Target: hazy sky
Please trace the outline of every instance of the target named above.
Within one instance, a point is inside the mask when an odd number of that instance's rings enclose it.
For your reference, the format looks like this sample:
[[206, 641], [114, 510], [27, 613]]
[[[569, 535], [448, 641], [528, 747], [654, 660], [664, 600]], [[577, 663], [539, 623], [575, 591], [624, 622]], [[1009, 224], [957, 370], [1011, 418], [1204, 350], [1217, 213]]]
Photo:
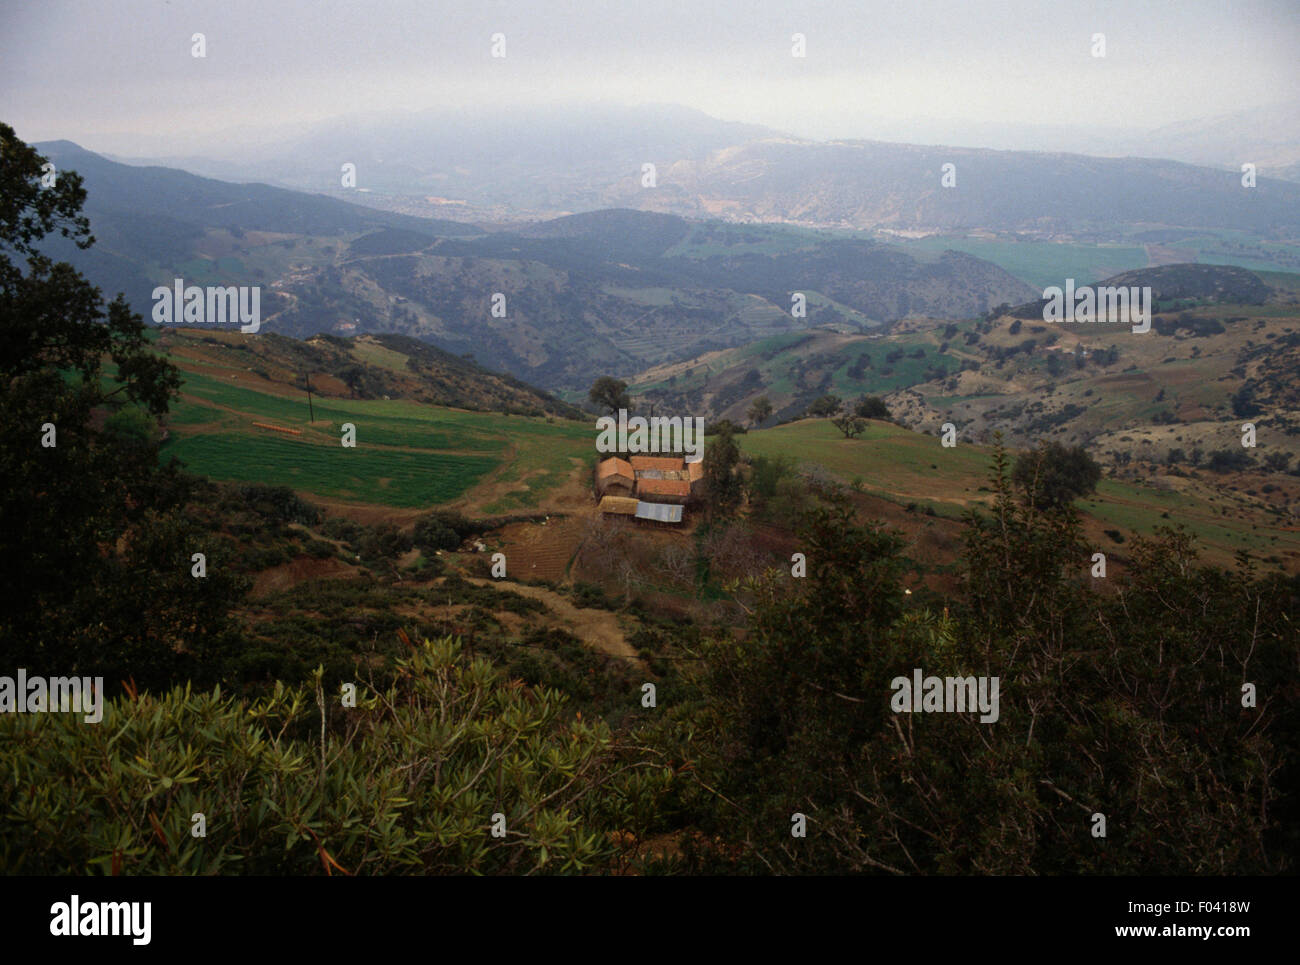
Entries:
[[[254, 142], [295, 133], [295, 125], [355, 112], [416, 110], [454, 104], [476, 112], [512, 105], [595, 100], [679, 103], [727, 119], [760, 123], [808, 137], [906, 137], [954, 123], [1147, 128], [1296, 98], [1300, 70], [1300, 0], [1133, 0], [1095, 4], [1065, 0], [922, 2], [747, 2], [743, 0], [570, 0], [372, 0], [228, 0], [224, 2], [0, 0], [0, 116], [29, 141], [64, 138], [116, 153], [180, 153], [237, 126]], [[191, 57], [191, 34], [205, 33], [207, 58]], [[490, 37], [506, 34], [506, 59], [490, 57]], [[807, 57], [791, 57], [792, 33], [807, 35]], [[1105, 34], [1106, 58], [1091, 57], [1092, 36]]]

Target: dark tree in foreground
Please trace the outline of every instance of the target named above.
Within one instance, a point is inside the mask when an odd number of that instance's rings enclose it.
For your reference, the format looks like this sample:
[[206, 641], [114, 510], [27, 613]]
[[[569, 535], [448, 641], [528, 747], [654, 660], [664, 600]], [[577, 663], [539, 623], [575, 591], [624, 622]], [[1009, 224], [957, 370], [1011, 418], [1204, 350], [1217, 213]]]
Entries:
[[[57, 263], [40, 253], [41, 240], [57, 230], [84, 249], [94, 243], [81, 210], [85, 195], [79, 175], [59, 171], [54, 186], [44, 186], [45, 160], [0, 123], [0, 453], [0, 570], [6, 606], [0, 612], [0, 653], [32, 673], [105, 675], [111, 683], [130, 675], [139, 683], [167, 681], [220, 638], [234, 585], [220, 566], [220, 550], [198, 532], [180, 510], [190, 484], [174, 467], [159, 468], [157, 418], [165, 413], [180, 380], [174, 368], [151, 348], [142, 318], [130, 311], [121, 295], [105, 307], [101, 294], [67, 263]], [[206, 554], [207, 577], [192, 577], [194, 552]]]
[[1101, 477], [1101, 468], [1081, 446], [1067, 447], [1055, 441], [1023, 454], [1017, 461], [1012, 474], [1013, 481], [1026, 493], [1034, 506], [1040, 509], [1058, 508], [1070, 505], [1074, 499], [1093, 493]]
[[[1294, 787], [1300, 722], [1295, 677], [1300, 584], [1278, 576], [1259, 577], [1245, 560], [1233, 571], [1200, 566], [1186, 534], [1170, 530], [1134, 543], [1132, 569], [1112, 571], [1104, 593], [1095, 588], [1076, 516], [1071, 511], [1042, 511], [1013, 495], [1005, 453], [997, 451], [992, 512], [969, 514], [960, 593], [932, 596], [909, 577], [902, 536], [856, 520], [844, 505], [813, 512], [798, 545], [808, 559], [805, 579], [774, 571], [754, 586], [750, 627], [743, 640], [716, 640], [687, 671], [698, 689], [695, 774], [717, 802], [705, 830], [725, 843], [695, 842], [687, 857], [701, 870], [766, 873], [1003, 874], [1249, 874], [1285, 872], [1293, 867], [1298, 844]], [[980, 712], [900, 712], [892, 703], [895, 679], [925, 676], [1000, 679], [997, 719], [982, 721]], [[791, 837], [791, 815], [806, 815], [807, 838]], [[1093, 836], [1098, 812], [1106, 817], [1106, 837]]]

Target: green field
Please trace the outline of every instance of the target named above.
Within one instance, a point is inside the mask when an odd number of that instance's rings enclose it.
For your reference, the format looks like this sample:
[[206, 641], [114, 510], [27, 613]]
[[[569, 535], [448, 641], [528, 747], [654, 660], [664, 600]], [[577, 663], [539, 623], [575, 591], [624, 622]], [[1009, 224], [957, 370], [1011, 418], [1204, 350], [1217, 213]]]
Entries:
[[1047, 242], [1022, 242], [947, 236], [934, 236], [906, 242], [900, 245], [910, 251], [939, 252], [950, 249], [962, 252], [990, 261], [1035, 288], [1060, 285], [1065, 278], [1074, 278], [1078, 284], [1091, 284], [1124, 271], [1147, 267], [1148, 259], [1145, 248], [1138, 246], [1068, 244]]
[[[221, 480], [287, 485], [306, 494], [404, 509], [438, 505], [471, 497], [471, 490], [491, 479], [490, 511], [533, 508], [571, 475], [575, 459], [590, 452], [594, 429], [580, 423], [439, 408], [409, 401], [315, 399], [315, 422], [310, 421], [306, 398], [264, 393], [196, 370], [186, 361], [182, 399], [173, 404], [167, 421], [173, 432], [162, 450], [162, 458], [177, 457], [192, 471]], [[300, 436], [281, 435], [251, 424], [256, 420], [302, 431]], [[342, 423], [356, 426], [356, 448], [341, 446]]]
[[[1140, 244], [1089, 244], [1036, 241], [1009, 241], [958, 236], [932, 236], [903, 242], [891, 241], [913, 254], [935, 254], [948, 249], [959, 251], [990, 261], [1036, 288], [1058, 285], [1066, 278], [1074, 278], [1078, 284], [1091, 284], [1125, 271], [1147, 267], [1149, 260], [1146, 248]], [[1300, 245], [1263, 241], [1241, 232], [1207, 231], [1193, 236], [1167, 242], [1162, 245], [1182, 255], [1187, 262], [1240, 266], [1251, 270], [1294, 272], [1300, 263]]]
[[949, 515], [959, 514], [966, 500], [974, 499], [980, 486], [986, 485], [992, 463], [989, 449], [959, 444], [951, 449], [942, 447], [939, 437], [916, 433], [887, 423], [872, 421], [863, 433], [850, 441], [826, 419], [811, 419], [747, 433], [736, 438], [744, 451], [754, 456], [788, 456], [799, 464], [817, 464], [847, 484], [861, 478], [865, 490], [901, 501], [929, 502], [949, 508]]
[[346, 449], [341, 446], [316, 445], [294, 439], [239, 433], [217, 433], [182, 437], [167, 447], [165, 453], [176, 456], [193, 470], [221, 479], [286, 486], [327, 497], [406, 508], [433, 506], [456, 500], [498, 463], [492, 457], [369, 449]]

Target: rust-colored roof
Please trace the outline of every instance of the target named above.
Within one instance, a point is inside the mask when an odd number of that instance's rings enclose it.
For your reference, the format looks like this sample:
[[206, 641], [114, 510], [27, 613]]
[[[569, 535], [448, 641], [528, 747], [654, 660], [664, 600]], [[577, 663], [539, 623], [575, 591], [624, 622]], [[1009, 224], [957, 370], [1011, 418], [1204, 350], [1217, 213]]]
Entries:
[[704, 473], [702, 460], [698, 460], [693, 462], [688, 462], [686, 466], [689, 476], [690, 481], [694, 482], [703, 478]]
[[660, 457], [633, 455], [630, 459], [631, 467], [634, 471], [649, 470], [683, 470], [683, 459], [679, 457]]
[[597, 476], [602, 479], [612, 475], [625, 476], [629, 479], [633, 479], [635, 475], [632, 465], [622, 459], [615, 457], [611, 457], [600, 462], [597, 469]]
[[690, 494], [690, 484], [688, 480], [663, 479], [642, 478], [637, 481], [637, 495], [665, 495], [686, 496]]
[[599, 502], [599, 512], [620, 515], [636, 515], [638, 500], [630, 497], [606, 496]]

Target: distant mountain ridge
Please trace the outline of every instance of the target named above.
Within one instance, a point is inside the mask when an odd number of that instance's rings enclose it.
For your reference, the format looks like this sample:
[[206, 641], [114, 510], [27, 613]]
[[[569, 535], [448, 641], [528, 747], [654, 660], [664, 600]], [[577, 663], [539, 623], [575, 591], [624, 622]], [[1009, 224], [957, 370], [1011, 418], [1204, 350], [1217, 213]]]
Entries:
[[392, 333], [417, 337], [457, 354], [473, 353], [480, 364], [553, 389], [585, 389], [598, 374], [628, 375], [651, 364], [817, 325], [837, 325], [856, 332], [877, 328], [912, 314], [964, 317], [1000, 303], [1031, 298], [1033, 290], [1001, 268], [970, 255], [951, 252], [910, 254], [891, 244], [773, 226], [740, 226], [627, 209], [590, 212], [504, 231], [401, 215], [263, 185], [231, 184], [166, 169], [121, 165], [58, 142], [47, 151], [60, 170], [76, 169], [85, 179], [88, 215], [98, 243], [86, 253], [64, 243], [49, 250], [78, 266], [110, 295], [124, 290], [134, 308], [149, 318], [152, 288], [183, 278], [187, 284], [259, 286], [264, 330], [298, 337]]
[[[263, 152], [243, 166], [245, 174], [394, 210], [468, 220], [532, 220], [615, 207], [742, 222], [783, 222], [822, 227], [938, 232], [972, 229], [1055, 238], [1117, 240], [1128, 231], [1153, 228], [1241, 229], [1276, 239], [1300, 236], [1300, 186], [1281, 179], [1300, 158], [1294, 107], [1265, 108], [1201, 122], [1172, 125], [1144, 136], [1117, 135], [1115, 156], [902, 143], [868, 139], [817, 141], [718, 119], [683, 107], [590, 105], [545, 111], [507, 111], [471, 118], [449, 111], [325, 122], [314, 132]], [[360, 193], [340, 187], [339, 164], [356, 163]], [[1257, 163], [1258, 185], [1248, 190], [1240, 184], [1242, 160]], [[227, 177], [240, 166], [226, 160], [210, 164], [207, 173]], [[955, 185], [943, 187], [944, 164], [955, 165]], [[1165, 140], [1182, 161], [1159, 159]], [[646, 164], [654, 165], [653, 186], [646, 186]], [[1225, 151], [1250, 154], [1232, 164]]]

